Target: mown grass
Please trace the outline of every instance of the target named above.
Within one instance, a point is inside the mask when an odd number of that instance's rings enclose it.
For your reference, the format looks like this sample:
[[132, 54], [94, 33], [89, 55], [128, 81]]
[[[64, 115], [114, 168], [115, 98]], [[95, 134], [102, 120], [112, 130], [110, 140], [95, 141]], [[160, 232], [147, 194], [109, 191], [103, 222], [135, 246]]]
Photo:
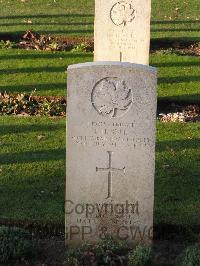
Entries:
[[[49, 52], [31, 51], [12, 49], [10, 50], [0, 50], [0, 74], [1, 76], [0, 91], [15, 92], [30, 92], [36, 89], [35, 95], [66, 95], [66, 70], [68, 65], [93, 60], [93, 55], [89, 53], [55, 52], [56, 53]], [[171, 54], [156, 53], [151, 55], [151, 65], [158, 67], [159, 72], [158, 89], [158, 98], [164, 100], [182, 101], [192, 103], [200, 103], [199, 89], [200, 81], [200, 77], [199, 58], [191, 56], [182, 56]]]
[[[40, 222], [64, 223], [64, 202], [65, 180], [65, 119], [55, 119], [30, 117], [26, 118], [10, 117], [1, 117], [0, 120], [0, 192], [0, 219], [5, 218], [13, 220], [35, 220]], [[200, 185], [199, 181], [200, 161], [200, 152], [199, 148], [200, 142], [200, 124], [164, 124], [158, 123], [157, 127], [158, 133], [156, 160], [155, 205], [155, 224], [171, 224], [187, 226], [194, 226], [200, 223], [199, 202]]]
[[[32, 29], [43, 34], [48, 34], [78, 36], [84, 36], [82, 35], [93, 36], [94, 7], [94, 0], [82, 0], [78, 1], [70, 0], [55, 0], [36, 0], [32, 1], [28, 0], [24, 1], [14, 0], [10, 1], [6, 0], [1, 0], [0, 23], [0, 36], [13, 34], [16, 35], [21, 34], [28, 29]], [[183, 1], [177, 0], [166, 0], [164, 4], [159, 0], [152, 0], [152, 39], [165, 38], [169, 39], [200, 40], [200, 15], [199, 17], [200, 4], [199, 0], [187, 0]]]
[[82, 53], [82, 54], [66, 52], [47, 52], [19, 50], [12, 49], [10, 50], [0, 50], [0, 72], [1, 78], [0, 91], [15, 92], [30, 92], [36, 89], [35, 95], [66, 95], [66, 71], [68, 65], [92, 60], [92, 55], [88, 53]]
[[[51, 119], [44, 117], [30, 117], [26, 118], [12, 117], [0, 117], [0, 220], [4, 218], [15, 220], [36, 220], [40, 222], [64, 223], [65, 171], [65, 119]], [[155, 224], [168, 224], [190, 226], [199, 225], [200, 221], [199, 201], [200, 185], [198, 180], [200, 171], [200, 127], [199, 123], [194, 124], [164, 124], [158, 123], [157, 128], [156, 176], [155, 189]], [[20, 34], [31, 28], [39, 33], [74, 36], [93, 36], [94, 1], [90, 0], [75, 1], [71, 0], [37, 0], [24, 2], [16, 0], [1, 0], [0, 23], [0, 37]], [[0, 73], [1, 77], [0, 90], [15, 93], [25, 92], [29, 93], [36, 89], [35, 95], [66, 95], [66, 69], [68, 65], [92, 60], [93, 55], [89, 53], [51, 52], [27, 51], [14, 49], [8, 50], [0, 49]], [[160, 52], [151, 55], [151, 65], [159, 68], [158, 94], [159, 100], [166, 100], [193, 103], [200, 103], [199, 89], [200, 79], [199, 58], [190, 56], [179, 56], [175, 54], [165, 54]], [[166, 0], [164, 4], [161, 0], [152, 0], [152, 39], [200, 40], [200, 19], [199, 15], [200, 5], [200, 0], [185, 1], [175, 0]]]
[[199, 95], [200, 78], [199, 57], [189, 56], [184, 56], [173, 54], [163, 54], [161, 52], [151, 56], [151, 65], [158, 67], [158, 100], [162, 100], [182, 102], [189, 103], [200, 103], [200, 93]]
[[50, 221], [58, 222], [64, 219], [64, 201], [65, 169], [65, 119], [32, 118], [2, 117], [0, 119], [0, 172], [0, 218], [10, 218], [14, 220], [24, 219]]
[[151, 33], [152, 39], [166, 39], [170, 40], [174, 39], [179, 40], [189, 41], [194, 40], [192, 41], [200, 40], [200, 16], [198, 11], [200, 8], [200, 1], [196, 0], [190, 0], [192, 1], [187, 0], [183, 1], [179, 0], [168, 0], [164, 1], [156, 0], [152, 0], [152, 16]]
[[166, 224], [195, 226], [200, 224], [200, 211], [199, 207], [200, 201], [199, 197], [200, 191], [199, 172], [200, 174], [200, 124], [189, 123], [185, 124], [177, 123], [158, 123], [157, 130], [156, 176], [155, 183], [155, 220], [156, 224]]
[[40, 0], [28, 1], [30, 0], [24, 2], [16, 0], [8, 1], [4, 0], [1, 4], [2, 7], [0, 15], [1, 26], [0, 29], [1, 34], [5, 33], [9, 34], [21, 34], [28, 29], [31, 28], [36, 31], [44, 34], [67, 35], [91, 35], [93, 30], [93, 1], [89, 1], [85, 0], [77, 1], [70, 0], [66, 1], [62, 0], [57, 1], [49, 0]]

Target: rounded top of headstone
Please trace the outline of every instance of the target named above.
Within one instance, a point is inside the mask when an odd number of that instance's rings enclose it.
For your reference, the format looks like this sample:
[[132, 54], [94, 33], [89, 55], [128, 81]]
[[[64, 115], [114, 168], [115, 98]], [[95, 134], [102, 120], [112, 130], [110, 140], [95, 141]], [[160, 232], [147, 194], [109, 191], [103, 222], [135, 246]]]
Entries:
[[113, 66], [117, 66], [123, 68], [139, 69], [140, 70], [153, 72], [155, 74], [157, 73], [157, 69], [154, 67], [153, 67], [146, 65], [139, 64], [126, 62], [108, 61], [97, 61], [95, 62], [89, 62], [76, 64], [70, 65], [68, 66], [68, 70], [73, 69], [83, 68], [92, 67], [96, 67], [100, 66], [104, 67], [108, 66], [112, 67]]

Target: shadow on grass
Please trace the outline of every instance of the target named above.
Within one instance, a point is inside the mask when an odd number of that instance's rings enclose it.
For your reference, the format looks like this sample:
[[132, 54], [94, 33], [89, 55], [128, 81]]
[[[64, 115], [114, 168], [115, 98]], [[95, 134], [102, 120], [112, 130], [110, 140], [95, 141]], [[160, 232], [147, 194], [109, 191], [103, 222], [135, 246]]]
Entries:
[[24, 15], [8, 16], [0, 16], [0, 19], [15, 19], [32, 18], [51, 18], [68, 17], [94, 17], [94, 15], [92, 14], [82, 14], [78, 13], [76, 14], [72, 13], [68, 14], [70, 13], [66, 14], [54, 14], [48, 15], [44, 14], [32, 15]]
[[162, 77], [158, 78], [158, 84], [168, 83], [170, 84], [179, 83], [183, 83], [198, 82], [200, 81], [200, 76], [178, 76], [176, 77]]
[[[55, 53], [51, 53], [43, 51], [42, 53], [38, 54], [38, 51], [32, 52], [30, 51], [26, 53], [28, 54], [15, 54], [0, 55], [0, 60], [12, 60], [17, 59], [15, 60], [33, 59], [54, 59], [67, 58], [65, 59], [74, 58], [86, 58], [91, 56], [93, 54], [91, 53], [72, 53], [68, 52], [64, 53], [65, 52], [60, 53], [60, 52]], [[19, 52], [20, 53], [20, 49]]]
[[[62, 129], [65, 131], [65, 125], [59, 124], [42, 124], [44, 125], [33, 123], [35, 124], [19, 125], [11, 125], [0, 123], [3, 124], [3, 125], [0, 130], [0, 136], [8, 134], [16, 134], [32, 132], [43, 132], [56, 131]], [[17, 116], [16, 119], [18, 119]], [[33, 118], [34, 120], [34, 117]], [[30, 121], [31, 123], [31, 120]]]
[[185, 61], [187, 62], [168, 62], [156, 63], [152, 64], [156, 67], [184, 67], [195, 66], [199, 66], [200, 63], [198, 62], [190, 61], [192, 62], [188, 61]]
[[[85, 34], [89, 34], [91, 35], [93, 34], [93, 30], [92, 29], [84, 30], [85, 29], [81, 30], [66, 30], [50, 30], [48, 31], [40, 29], [39, 31], [37, 30], [40, 34], [57, 35], [62, 35], [66, 36], [70, 34], [72, 35], [69, 37], [76, 36], [81, 36]], [[6, 32], [0, 32], [0, 40], [4, 40], [19, 41], [24, 34], [25, 34], [26, 30], [30, 29], [30, 25], [29, 28], [27, 25], [27, 27], [24, 31]], [[31, 27], [33, 30], [35, 29]]]
[[159, 152], [170, 151], [172, 148], [175, 152], [178, 151], [179, 151], [187, 149], [199, 149], [200, 145], [200, 138], [194, 138], [190, 139], [179, 140], [165, 141], [158, 141], [156, 145], [156, 150]]
[[67, 66], [65, 67], [50, 67], [46, 66], [48, 67], [44, 67], [28, 68], [22, 68], [10, 69], [6, 69], [4, 70], [0, 69], [0, 74], [17, 74], [22, 73], [20, 74], [25, 73], [33, 73], [50, 72], [50, 73], [53, 72], [59, 73], [57, 72], [63, 72], [63, 74], [66, 70]]
[[29, 163], [35, 162], [48, 161], [54, 160], [55, 161], [61, 160], [65, 160], [65, 156], [66, 150], [64, 149], [54, 149], [50, 150], [34, 151], [29, 151], [17, 153], [12, 153], [0, 154], [0, 165], [9, 164]]
[[171, 45], [175, 42], [180, 42], [182, 44], [188, 44], [186, 45], [193, 44], [195, 42], [200, 40], [200, 37], [195, 36], [191, 36], [189, 37], [184, 35], [180, 37], [170, 36], [172, 37], [154, 37], [151, 41], [151, 46], [158, 47], [164, 46], [162, 47], [171, 47]]
[[152, 19], [151, 24], [181, 24], [186, 23], [190, 24], [191, 23], [200, 24], [200, 20], [153, 20]]
[[45, 30], [40, 30], [40, 33], [45, 34], [52, 34], [50, 35], [58, 34], [56, 35], [65, 34], [86, 34], [88, 33], [92, 34], [93, 32], [93, 30], [91, 29], [77, 29], [79, 30], [74, 29], [66, 30], [68, 29], [64, 30], [47, 30], [49, 31]]
[[[34, 25], [35, 26], [46, 25], [44, 26], [52, 25], [57, 26], [55, 25], [62, 26], [87, 26], [87, 25], [89, 26], [95, 24], [92, 22], [65, 22], [67, 23], [62, 22], [58, 23], [54, 22], [48, 22], [44, 23], [38, 22], [34, 22], [33, 26]], [[4, 23], [0, 24], [0, 26], [4, 27], [15, 26], [27, 26], [27, 23], [23, 22], [25, 23]]]
[[[93, 29], [77, 29], [55, 30], [50, 30], [40, 29], [39, 32], [40, 34], [55, 35], [72, 34], [70, 35], [77, 34], [89, 34], [93, 33]], [[5, 39], [7, 36], [7, 39], [10, 39], [10, 36], [13, 39], [18, 39], [25, 34], [26, 30], [22, 31], [14, 32], [1, 32], [0, 35], [0, 39]], [[30, 29], [30, 26], [27, 26], [27, 30]], [[31, 29], [33, 27], [32, 25]]]
[[[27, 73], [43, 73], [41, 72], [58, 73], [65, 72], [67, 68], [67, 66], [65, 67], [51, 67], [45, 66], [47, 67], [42, 67], [26, 68], [6, 69], [0, 69], [0, 74], [17, 74], [22, 73], [20, 74]], [[191, 82], [200, 81], [200, 76], [179, 76], [175, 77], [160, 77], [159, 79], [159, 83], [172, 83]], [[158, 64], [154, 64], [156, 67], [179, 66], [179, 64], [178, 62], [174, 65], [170, 63], [167, 65], [164, 63]], [[185, 64], [180, 64], [180, 67], [185, 66], [197, 66], [200, 64], [197, 62], [191, 62], [191, 65], [186, 62], [183, 63]]]
[[200, 94], [184, 94], [186, 95], [182, 95], [168, 96], [158, 97], [158, 101], [161, 103], [163, 102], [164, 104], [168, 103], [170, 104], [174, 102], [178, 104], [179, 102], [182, 105], [194, 104], [198, 104], [199, 106], [200, 102]]
[[55, 90], [53, 91], [60, 90], [65, 90], [66, 86], [65, 82], [61, 83], [57, 83], [53, 84], [54, 83], [46, 84], [40, 84], [24, 85], [16, 85], [4, 86], [0, 86], [0, 92], [30, 92], [36, 89], [36, 92], [40, 91], [51, 90]]
[[168, 28], [154, 29], [152, 27], [151, 32], [188, 32], [186, 31], [191, 32], [199, 32], [200, 30], [199, 28], [194, 29], [188, 28], [182, 28], [174, 29]]
[[[25, 68], [7, 69], [0, 69], [0, 74], [10, 74], [27, 73], [35, 73], [48, 72], [53, 73], [53, 72], [57, 73], [61, 72], [65, 72], [68, 66], [67, 64], [66, 67], [47, 67], [49, 66], [43, 67]], [[169, 63], [158, 63], [152, 64], [156, 67], [184, 67], [195, 66], [199, 66], [199, 62], [171, 62], [173, 63], [167, 62]], [[90, 57], [88, 56], [90, 55], [86, 55], [86, 58]], [[12, 57], [13, 56], [9, 57], [12, 58]], [[170, 78], [171, 77], [167, 78], [170, 79]], [[178, 76], [177, 79], [179, 79]], [[79, 59], [81, 56], [80, 54], [80, 56]], [[26, 58], [25, 56], [24, 59]], [[39, 56], [38, 58], [40, 58]], [[27, 59], [29, 59], [28, 57]], [[162, 79], [161, 77], [160, 79]], [[177, 82], [179, 82], [178, 80]], [[34, 56], [33, 57], [34, 59]], [[48, 56], [47, 57], [48, 59]], [[195, 80], [195, 77], [194, 78]]]
[[26, 33], [24, 32], [0, 32], [0, 40], [4, 40], [4, 41], [8, 40], [13, 41], [19, 41], [21, 36], [22, 36], [22, 34]]

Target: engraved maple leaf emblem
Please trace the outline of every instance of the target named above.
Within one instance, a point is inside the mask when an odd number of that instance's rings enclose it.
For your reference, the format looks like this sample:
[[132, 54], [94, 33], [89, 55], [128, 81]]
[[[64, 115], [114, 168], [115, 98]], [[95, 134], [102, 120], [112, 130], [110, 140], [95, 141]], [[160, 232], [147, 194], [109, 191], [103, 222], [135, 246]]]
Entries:
[[122, 1], [117, 3], [112, 7], [111, 11], [110, 16], [113, 23], [118, 26], [123, 25], [125, 26], [128, 22], [132, 22], [134, 20], [135, 16], [135, 11], [131, 4], [124, 1]]
[[126, 111], [132, 103], [132, 94], [130, 89], [126, 86], [125, 81], [118, 80], [110, 78], [108, 78], [101, 80], [101, 81], [95, 88], [92, 95], [92, 101], [93, 105], [95, 108], [101, 115], [106, 116], [114, 117], [119, 116], [120, 111]]

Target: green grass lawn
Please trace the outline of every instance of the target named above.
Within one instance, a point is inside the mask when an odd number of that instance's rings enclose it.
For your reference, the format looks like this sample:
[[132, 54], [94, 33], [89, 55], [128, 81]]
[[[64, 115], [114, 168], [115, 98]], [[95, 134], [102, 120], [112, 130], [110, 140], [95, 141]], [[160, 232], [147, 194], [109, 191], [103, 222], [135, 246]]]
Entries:
[[191, 225], [200, 225], [200, 201], [199, 197], [200, 193], [200, 184], [199, 180], [200, 166], [200, 123], [189, 123], [185, 124], [177, 123], [158, 123], [157, 130], [156, 168], [155, 191], [155, 220], [156, 224], [161, 224], [165, 223], [168, 224]]
[[[11, 117], [0, 117], [0, 219], [23, 220], [35, 220], [41, 222], [64, 223], [65, 171], [65, 118], [29, 117]], [[162, 224], [192, 226], [199, 225], [200, 221], [199, 198], [200, 190], [199, 176], [200, 170], [200, 123], [195, 123], [157, 123], [157, 130], [156, 171], [155, 188], [155, 224]], [[9, 0], [0, 0], [1, 7], [0, 16], [0, 37], [20, 34], [31, 28], [39, 33], [74, 36], [93, 36], [94, 0], [37, 0], [31, 1]], [[67, 65], [94, 60], [91, 53], [54, 52], [12, 49], [8, 50], [0, 49], [0, 92], [18, 93], [25, 92], [30, 93], [36, 89], [35, 95], [54, 95], [61, 96], [66, 95], [66, 71]], [[158, 87], [158, 94], [159, 100], [165, 100], [200, 104], [200, 98], [199, 94], [200, 78], [199, 57], [187, 56], [158, 52], [150, 56], [151, 65], [158, 67], [159, 72]], [[152, 40], [163, 39], [175, 39], [188, 41], [200, 40], [200, 0], [187, 1], [171, 0], [162, 1], [158, 0], [152, 0], [152, 15], [151, 32]]]
[[200, 89], [199, 91], [200, 83], [200, 72], [199, 61], [200, 63], [199, 57], [189, 56], [183, 56], [174, 54], [170, 54], [166, 55], [161, 53], [158, 53], [151, 56], [151, 60], [150, 64], [158, 68], [158, 100], [165, 100], [181, 102], [192, 103], [200, 103]]
[[[24, 1], [14, 0], [1, 0], [0, 23], [0, 35], [21, 34], [28, 29], [32, 29], [40, 33], [60, 35], [81, 36], [85, 35], [89, 36], [93, 36], [94, 6], [94, 0], [54, 0], [36, 0], [32, 1], [28, 0]], [[179, 0], [166, 0], [164, 3], [159, 0], [152, 0], [152, 39], [165, 38], [169, 39], [200, 40], [200, 15], [199, 17], [200, 4], [200, 0], [187, 0], [183, 1]]]
[[15, 92], [30, 92], [36, 89], [36, 95], [66, 95], [66, 80], [67, 76], [65, 72], [66, 72], [68, 64], [73, 64], [92, 60], [92, 55], [88, 53], [78, 54], [66, 52], [56, 52], [54, 53], [50, 52], [18, 50], [13, 49], [9, 50], [0, 50], [0, 74], [1, 76], [0, 91]]
[[[0, 120], [0, 189], [0, 217], [15, 220], [36, 220], [41, 222], [64, 223], [65, 159], [65, 119], [33, 118], [1, 117]], [[199, 139], [200, 124], [165, 124], [157, 123], [158, 133], [156, 160], [155, 206], [155, 224], [161, 224], [159, 223], [182, 225], [198, 225], [200, 221], [199, 202], [200, 185], [199, 182], [200, 160]]]
[[200, 40], [200, 12], [199, 14], [200, 6], [200, 0], [190, 0], [192, 1], [187, 0], [181, 1], [183, 0], [168, 0], [164, 1], [156, 0], [152, 0], [152, 14], [151, 33], [152, 39], [166, 39], [170, 40], [175, 39], [188, 41], [195, 40]]
[[[92, 61], [94, 56], [90, 53], [83, 53], [81, 54], [69, 52], [51, 52], [31, 51], [13, 49], [9, 50], [0, 50], [0, 74], [1, 76], [0, 91], [15, 92], [30, 92], [36, 89], [36, 95], [66, 95], [66, 75], [65, 71], [68, 65], [81, 62]], [[158, 67], [159, 71], [158, 90], [158, 95], [159, 99], [181, 101], [192, 103], [200, 103], [199, 89], [200, 83], [200, 77], [199, 58], [191, 56], [181, 56], [173, 54], [166, 54], [159, 53], [151, 55], [151, 65]]]
[[14, 220], [25, 219], [34, 219], [46, 221], [59, 222], [64, 219], [64, 196], [65, 174], [65, 119], [31, 118], [25, 118], [1, 117], [0, 120], [0, 173], [0, 218], [9, 218]]

